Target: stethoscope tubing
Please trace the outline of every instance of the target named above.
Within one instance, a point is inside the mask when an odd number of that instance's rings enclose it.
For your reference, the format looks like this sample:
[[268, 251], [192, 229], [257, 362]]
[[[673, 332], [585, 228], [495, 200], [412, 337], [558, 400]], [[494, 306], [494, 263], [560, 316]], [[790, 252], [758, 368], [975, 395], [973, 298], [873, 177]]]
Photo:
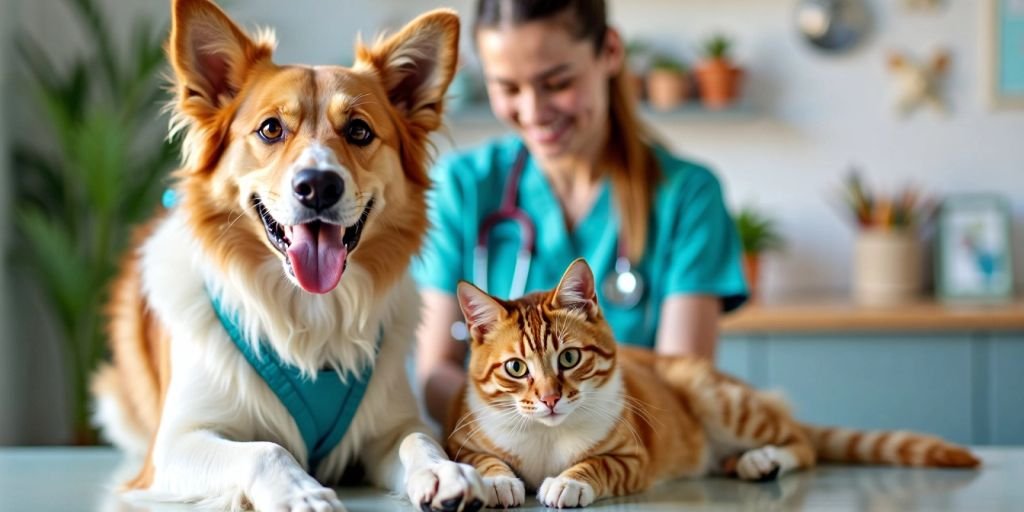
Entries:
[[[487, 247], [490, 235], [496, 225], [502, 222], [511, 221], [516, 223], [520, 232], [520, 242], [517, 254], [508, 299], [520, 298], [525, 292], [527, 279], [532, 262], [536, 238], [536, 227], [526, 212], [517, 205], [521, 176], [529, 153], [524, 146], [520, 148], [512, 168], [506, 180], [499, 209], [484, 217], [479, 227], [473, 254], [473, 275], [474, 283], [487, 293], [495, 293], [488, 289], [489, 252]], [[630, 308], [638, 303], [643, 293], [643, 281], [638, 273], [631, 268], [631, 264], [620, 242], [617, 246], [617, 257], [614, 274], [609, 277], [613, 286], [617, 285], [621, 276], [629, 275], [635, 285], [635, 292], [626, 293], [616, 301], [622, 306]], [[612, 294], [606, 294], [610, 301]]]

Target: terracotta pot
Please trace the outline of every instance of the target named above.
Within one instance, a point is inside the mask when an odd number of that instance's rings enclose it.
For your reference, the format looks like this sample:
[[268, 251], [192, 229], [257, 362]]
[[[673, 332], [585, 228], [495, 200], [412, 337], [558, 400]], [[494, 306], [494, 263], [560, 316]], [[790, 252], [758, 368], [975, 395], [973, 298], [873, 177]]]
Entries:
[[708, 108], [715, 109], [725, 108], [735, 101], [738, 96], [744, 74], [742, 69], [733, 66], [731, 62], [723, 59], [716, 59], [707, 61], [700, 65], [696, 71], [702, 103]]
[[751, 302], [758, 300], [760, 293], [760, 273], [761, 259], [759, 253], [754, 253], [744, 252], [742, 260], [743, 270], [746, 278], [748, 290], [749, 298]]
[[685, 102], [689, 94], [689, 80], [687, 75], [678, 71], [658, 69], [654, 69], [649, 72], [646, 78], [647, 99], [650, 105], [657, 110], [665, 111], [674, 109]]
[[855, 303], [872, 306], [884, 306], [912, 302], [918, 299], [923, 285], [923, 262], [921, 244], [913, 232], [885, 229], [867, 229], [859, 232], [855, 245], [855, 251], [852, 288]]

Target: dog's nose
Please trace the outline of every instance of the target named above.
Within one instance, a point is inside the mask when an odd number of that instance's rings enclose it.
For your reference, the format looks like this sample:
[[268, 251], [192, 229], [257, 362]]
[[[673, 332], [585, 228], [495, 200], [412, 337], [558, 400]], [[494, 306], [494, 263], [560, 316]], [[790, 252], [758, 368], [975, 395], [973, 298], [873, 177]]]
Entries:
[[332, 206], [338, 202], [344, 191], [344, 183], [340, 175], [335, 172], [316, 169], [304, 169], [296, 174], [292, 181], [293, 193], [297, 200], [303, 205], [319, 212]]

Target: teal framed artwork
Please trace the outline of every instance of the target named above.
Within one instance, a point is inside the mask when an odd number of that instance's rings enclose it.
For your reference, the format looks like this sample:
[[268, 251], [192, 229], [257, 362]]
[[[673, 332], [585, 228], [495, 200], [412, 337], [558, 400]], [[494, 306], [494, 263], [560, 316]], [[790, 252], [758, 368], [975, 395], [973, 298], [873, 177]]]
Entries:
[[940, 298], [948, 300], [1009, 300], [1013, 294], [1011, 215], [1007, 200], [998, 194], [959, 194], [946, 198], [943, 202], [939, 213], [936, 276], [937, 290]]
[[990, 70], [988, 74], [990, 103], [995, 108], [1024, 108], [1024, 0], [988, 0], [989, 8], [989, 30]]

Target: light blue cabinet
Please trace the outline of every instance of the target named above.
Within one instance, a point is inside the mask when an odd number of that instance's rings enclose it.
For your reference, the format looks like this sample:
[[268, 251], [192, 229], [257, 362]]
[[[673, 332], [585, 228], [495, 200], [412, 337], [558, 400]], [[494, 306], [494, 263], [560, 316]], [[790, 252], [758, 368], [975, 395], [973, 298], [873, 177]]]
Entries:
[[988, 402], [986, 404], [989, 422], [982, 425], [987, 431], [988, 437], [984, 442], [997, 445], [1024, 444], [1024, 332], [1013, 335], [1004, 335], [994, 336], [988, 341], [987, 357], [987, 374], [983, 376], [986, 384]]
[[936, 434], [960, 443], [979, 444], [1024, 444], [1024, 333], [998, 334], [965, 332], [946, 334], [907, 334], [851, 333], [726, 335], [720, 347], [718, 362], [720, 368], [761, 388], [783, 392], [801, 420], [817, 424], [846, 426], [865, 429], [909, 429]]

